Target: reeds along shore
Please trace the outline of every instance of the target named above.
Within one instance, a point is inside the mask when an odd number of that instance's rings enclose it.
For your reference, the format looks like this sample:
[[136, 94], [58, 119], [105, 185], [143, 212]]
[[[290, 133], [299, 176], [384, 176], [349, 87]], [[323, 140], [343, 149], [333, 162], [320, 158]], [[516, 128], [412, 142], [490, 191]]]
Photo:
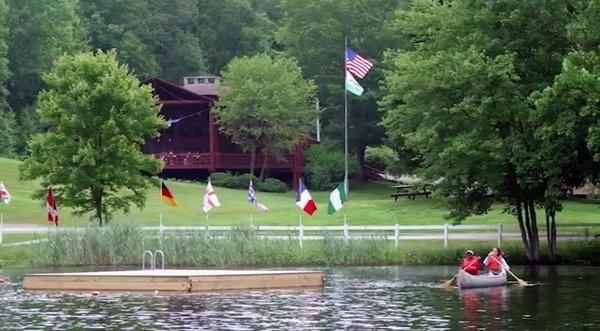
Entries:
[[[168, 267], [273, 267], [300, 266], [360, 266], [383, 265], [456, 265], [466, 249], [472, 249], [482, 256], [488, 252], [495, 243], [467, 242], [453, 242], [445, 249], [440, 241], [411, 241], [401, 242], [398, 248], [394, 247], [394, 242], [374, 239], [344, 241], [340, 238], [329, 237], [324, 240], [304, 242], [304, 249], [298, 245], [298, 241], [293, 238], [281, 240], [268, 240], [248, 228], [241, 227], [236, 231], [224, 234], [207, 234], [203, 232], [175, 233], [166, 233], [162, 235], [145, 231], [136, 222], [115, 222], [105, 228], [91, 227], [82, 232], [59, 231], [49, 236], [46, 240], [29, 247], [21, 256], [27, 259], [29, 265], [46, 266], [98, 266], [102, 265], [121, 266], [140, 265], [142, 251], [163, 249]], [[600, 241], [560, 243], [559, 249], [564, 264], [600, 265], [599, 258], [596, 253], [600, 250]], [[511, 264], [524, 264], [525, 259], [519, 242], [511, 242], [502, 247]]]

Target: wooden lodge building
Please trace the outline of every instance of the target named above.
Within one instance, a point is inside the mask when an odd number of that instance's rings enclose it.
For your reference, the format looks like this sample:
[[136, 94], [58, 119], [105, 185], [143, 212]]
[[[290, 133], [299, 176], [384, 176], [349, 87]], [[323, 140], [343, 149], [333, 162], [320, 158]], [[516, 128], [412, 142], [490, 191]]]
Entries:
[[[250, 154], [244, 153], [239, 146], [234, 144], [223, 134], [219, 132], [212, 109], [219, 96], [217, 88], [220, 82], [219, 77], [193, 76], [195, 77], [184, 77], [184, 84], [180, 86], [159, 78], [151, 78], [144, 82], [152, 85], [159, 102], [162, 106], [161, 114], [169, 121], [170, 125], [167, 129], [163, 130], [158, 138], [148, 140], [142, 147], [144, 153], [153, 155], [157, 158], [161, 158], [165, 163], [162, 176], [171, 178], [192, 179], [204, 179], [211, 173], [217, 171], [249, 172], [250, 166]], [[301, 143], [289, 154], [279, 159], [271, 156], [267, 156], [266, 168], [268, 176], [292, 182], [295, 188], [302, 173], [306, 143]], [[258, 172], [264, 161], [263, 153], [257, 153], [255, 162]]]

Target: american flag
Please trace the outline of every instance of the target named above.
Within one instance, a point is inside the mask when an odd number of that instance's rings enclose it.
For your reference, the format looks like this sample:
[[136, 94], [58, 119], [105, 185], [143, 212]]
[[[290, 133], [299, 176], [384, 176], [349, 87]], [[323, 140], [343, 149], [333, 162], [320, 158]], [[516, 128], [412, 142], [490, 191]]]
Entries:
[[252, 181], [250, 181], [248, 190], [247, 197], [249, 203], [256, 203], [257, 201], [255, 193], [253, 186]]
[[369, 71], [373, 65], [373, 64], [359, 55], [349, 47], [346, 47], [346, 70], [348, 71], [358, 78], [363, 78]]

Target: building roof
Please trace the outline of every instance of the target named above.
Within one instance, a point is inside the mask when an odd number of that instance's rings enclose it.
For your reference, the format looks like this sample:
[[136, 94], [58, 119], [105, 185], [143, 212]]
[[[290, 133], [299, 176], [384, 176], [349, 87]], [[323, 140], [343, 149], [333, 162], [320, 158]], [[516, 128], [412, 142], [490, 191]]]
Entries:
[[212, 96], [219, 96], [217, 88], [218, 85], [210, 84], [187, 84], [182, 87], [187, 90], [195, 93], [199, 95]]

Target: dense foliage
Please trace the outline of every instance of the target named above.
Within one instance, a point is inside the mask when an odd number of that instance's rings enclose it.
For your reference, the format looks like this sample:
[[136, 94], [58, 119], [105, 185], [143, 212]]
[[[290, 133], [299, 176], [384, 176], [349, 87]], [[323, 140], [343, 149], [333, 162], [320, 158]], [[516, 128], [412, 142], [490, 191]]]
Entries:
[[[248, 189], [250, 178], [250, 174], [234, 174], [227, 172], [213, 172], [210, 177], [212, 184], [218, 186], [237, 189]], [[266, 178], [265, 180], [261, 180], [253, 176], [252, 175], [253, 186], [256, 191], [269, 192], [286, 192], [288, 189], [287, 185], [282, 181], [275, 178]]]
[[[116, 59], [128, 65], [139, 80], [160, 75], [178, 84], [185, 75], [207, 74], [223, 75], [223, 82], [231, 87], [223, 91], [223, 108], [218, 112], [222, 130], [246, 151], [282, 155], [300, 139], [299, 133], [310, 132], [316, 116], [315, 99], [319, 101], [323, 137], [336, 147], [318, 146], [308, 153], [306, 173], [309, 184], [323, 188], [337, 183], [342, 166], [338, 163], [343, 132], [343, 46], [345, 42], [376, 65], [361, 83], [367, 91], [360, 97], [349, 96], [349, 125], [350, 145], [360, 172], [369, 145], [369, 160], [383, 164], [393, 172], [417, 171], [424, 179], [439, 182], [438, 191], [451, 209], [450, 217], [460, 221], [469, 215], [487, 213], [491, 204], [490, 193], [504, 203], [522, 229], [523, 243], [530, 260], [539, 260], [538, 209], [544, 210], [551, 257], [555, 251], [556, 216], [567, 190], [600, 180], [600, 68], [600, 2], [596, 0], [462, 0], [444, 1], [422, 0], [346, 0], [342, 6], [338, 0], [241, 0], [219, 1], [187, 0], [0, 0], [0, 155], [25, 156], [28, 139], [45, 128], [36, 111], [46, 106], [36, 103], [38, 92], [51, 86], [41, 78], [62, 54], [71, 55], [88, 50], [116, 50]], [[384, 143], [395, 150], [397, 159], [377, 146]]]
[[267, 159], [266, 155], [281, 157], [290, 152], [301, 140], [315, 118], [314, 97], [315, 86], [313, 82], [304, 78], [295, 60], [284, 57], [272, 57], [266, 54], [260, 54], [252, 57], [243, 57], [232, 60], [224, 70], [222, 76], [223, 88], [220, 95], [219, 106], [215, 109], [215, 113], [219, 129], [246, 152], [251, 154], [250, 174], [254, 174], [256, 153], [264, 154], [261, 177], [264, 178]]
[[93, 213], [93, 217], [100, 225], [109, 220], [116, 210], [127, 212], [132, 204], [142, 207], [145, 202], [147, 189], [151, 186], [151, 178], [146, 174], [157, 174], [161, 168], [161, 162], [143, 154], [140, 148], [145, 139], [158, 136], [159, 129], [166, 127], [166, 122], [158, 115], [160, 107], [156, 105], [150, 86], [143, 85], [127, 71], [127, 67], [118, 63], [114, 52], [96, 52], [70, 56], [66, 55], [58, 59], [53, 69], [43, 77], [49, 89], [39, 94], [37, 110], [42, 122], [48, 130], [33, 137], [28, 144], [29, 155], [19, 169], [25, 179], [41, 179], [41, 195], [47, 186], [52, 185], [62, 205], [73, 207], [76, 214]]
[[[594, 134], [593, 123], [599, 119], [592, 81], [599, 81], [593, 68], [598, 66], [597, 43], [590, 54], [568, 53], [581, 45], [568, 32], [568, 28], [587, 16], [597, 17], [598, 6], [582, 7], [577, 10], [560, 0], [542, 2], [531, 0], [434, 2], [425, 0], [416, 0], [412, 10], [398, 12], [398, 27], [412, 37], [410, 49], [388, 53], [385, 85], [387, 92], [381, 103], [388, 111], [383, 122], [394, 146], [408, 147], [418, 155], [421, 163], [420, 174], [431, 181], [443, 179], [438, 187], [451, 209], [451, 217], [461, 220], [470, 215], [486, 213], [491, 205], [490, 193], [506, 202], [507, 211], [514, 214], [522, 231], [522, 239], [529, 259], [537, 262], [540, 258], [536, 207], [542, 206], [546, 211], [548, 234], [555, 233], [554, 212], [560, 210], [560, 200], [567, 188], [582, 186], [585, 178], [592, 179], [589, 154], [593, 153], [594, 137], [589, 137], [584, 145], [586, 133]], [[553, 113], [562, 116], [543, 124]], [[538, 96], [541, 90], [551, 85], [555, 86]], [[554, 97], [560, 97], [562, 104], [554, 101]], [[593, 31], [582, 34], [589, 38]], [[559, 75], [564, 58], [563, 74]]]

